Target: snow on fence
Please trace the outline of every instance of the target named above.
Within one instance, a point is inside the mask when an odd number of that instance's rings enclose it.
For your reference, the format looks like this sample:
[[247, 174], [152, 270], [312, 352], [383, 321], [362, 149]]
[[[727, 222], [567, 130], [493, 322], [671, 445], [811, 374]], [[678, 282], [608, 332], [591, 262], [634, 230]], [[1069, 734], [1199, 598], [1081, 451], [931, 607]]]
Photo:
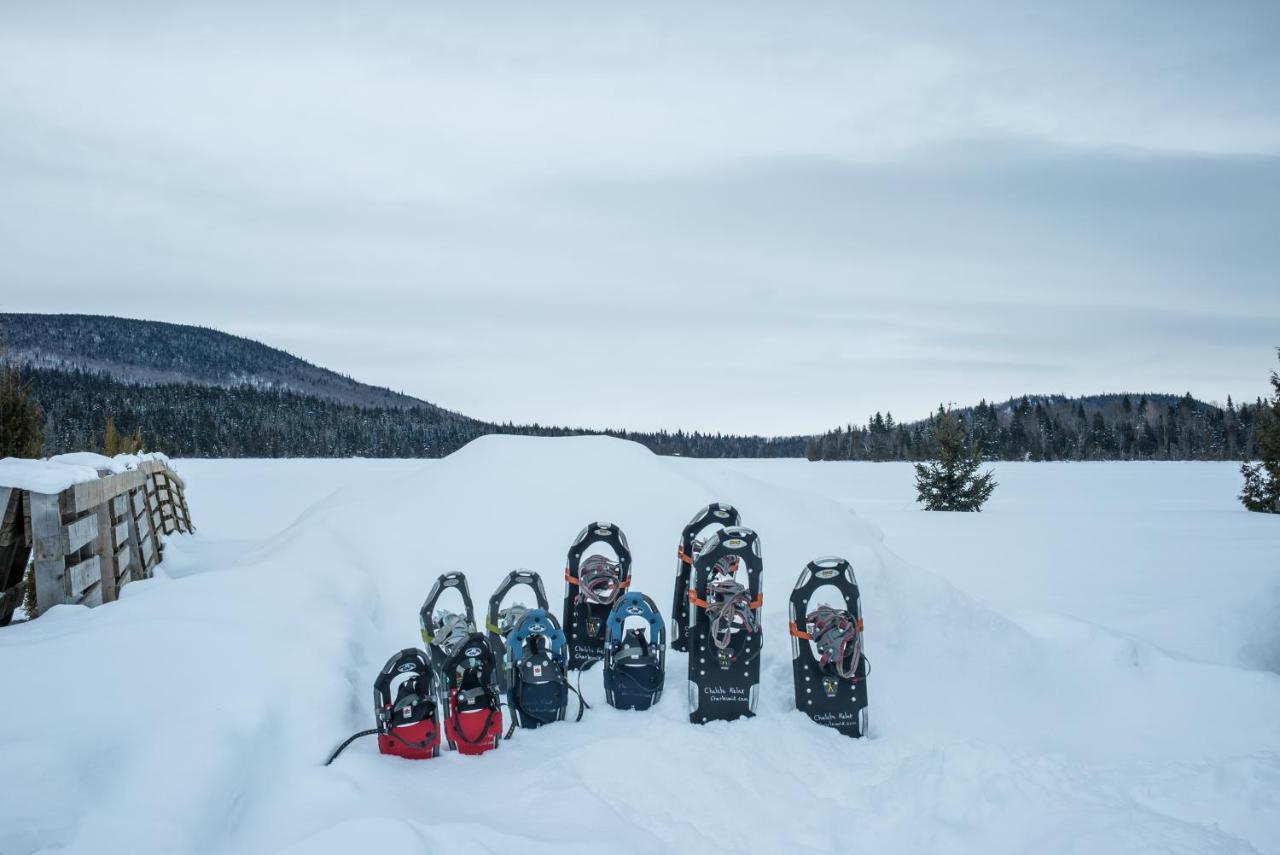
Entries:
[[[93, 606], [117, 600], [120, 588], [131, 581], [150, 578], [163, 552], [162, 535], [194, 532], [185, 495], [185, 484], [162, 457], [130, 461], [129, 468], [120, 465], [98, 468], [92, 480], [82, 480], [85, 467], [64, 488], [54, 479], [35, 480], [11, 479], [17, 486], [0, 486], [0, 627], [9, 623], [23, 596], [23, 580], [29, 560], [34, 561], [36, 614], [60, 603]], [[38, 466], [36, 461], [21, 462]]]

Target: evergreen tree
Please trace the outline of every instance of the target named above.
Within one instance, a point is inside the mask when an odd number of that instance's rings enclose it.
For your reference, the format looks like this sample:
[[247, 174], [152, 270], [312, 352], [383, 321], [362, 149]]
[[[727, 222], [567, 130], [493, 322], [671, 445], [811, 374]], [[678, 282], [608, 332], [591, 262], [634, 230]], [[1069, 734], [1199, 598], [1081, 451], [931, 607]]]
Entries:
[[[0, 457], [17, 457], [36, 458], [41, 456], [44, 439], [44, 415], [42, 409], [32, 396], [29, 384], [23, 379], [19, 367], [7, 364], [0, 366]], [[0, 349], [1, 357], [4, 349]]]
[[1239, 498], [1249, 511], [1271, 513], [1280, 513], [1280, 375], [1273, 371], [1270, 377], [1274, 392], [1272, 400], [1258, 411], [1255, 427], [1258, 451], [1262, 462], [1256, 464], [1242, 463], [1244, 485]]
[[936, 458], [930, 462], [915, 464], [916, 473], [917, 501], [923, 503], [927, 511], [979, 511], [996, 486], [990, 471], [981, 474], [977, 471], [981, 464], [980, 454], [967, 443], [963, 424], [957, 416], [940, 406], [933, 427]]

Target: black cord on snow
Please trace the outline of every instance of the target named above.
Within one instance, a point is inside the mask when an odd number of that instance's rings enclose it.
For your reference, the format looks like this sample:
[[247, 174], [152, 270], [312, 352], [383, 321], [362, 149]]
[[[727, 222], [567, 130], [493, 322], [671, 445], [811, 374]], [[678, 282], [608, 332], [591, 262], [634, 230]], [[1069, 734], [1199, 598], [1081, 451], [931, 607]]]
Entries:
[[376, 728], [358, 732], [349, 737], [338, 746], [332, 753], [325, 762], [323, 766], [328, 766], [352, 743], [358, 739], [370, 735], [374, 735], [379, 732]]

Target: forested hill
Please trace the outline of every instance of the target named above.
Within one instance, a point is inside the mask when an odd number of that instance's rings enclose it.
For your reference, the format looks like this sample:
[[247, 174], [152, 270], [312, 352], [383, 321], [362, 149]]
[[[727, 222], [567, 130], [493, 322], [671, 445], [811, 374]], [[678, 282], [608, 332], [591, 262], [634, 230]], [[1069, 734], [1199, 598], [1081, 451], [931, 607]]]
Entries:
[[[993, 405], [982, 401], [976, 406], [952, 410], [963, 420], [970, 440], [986, 460], [1236, 460], [1258, 456], [1253, 426], [1262, 401], [1236, 406], [1230, 399], [1224, 408], [1184, 395], [1117, 393], [1074, 398], [1065, 396], [1024, 396]], [[933, 454], [933, 425], [936, 418], [897, 424], [891, 414], [876, 413], [865, 426], [846, 425], [809, 440], [805, 454], [812, 460], [921, 460]]]
[[371, 386], [308, 362], [260, 342], [203, 327], [94, 315], [0, 313], [0, 341], [7, 345], [11, 361], [42, 368], [85, 371], [136, 384], [191, 384], [220, 387], [286, 391], [356, 406], [394, 408], [435, 407], [429, 403], [387, 389]]

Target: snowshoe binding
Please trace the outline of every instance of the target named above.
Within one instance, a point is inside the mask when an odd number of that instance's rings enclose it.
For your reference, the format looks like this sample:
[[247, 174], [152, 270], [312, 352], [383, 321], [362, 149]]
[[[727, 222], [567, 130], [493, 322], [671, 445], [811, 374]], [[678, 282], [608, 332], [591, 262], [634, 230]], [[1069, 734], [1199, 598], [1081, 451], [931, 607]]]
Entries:
[[726, 504], [712, 503], [701, 509], [683, 529], [677, 554], [676, 579], [671, 620], [673, 635], [672, 648], [681, 651], [688, 651], [689, 576], [698, 550], [703, 546], [706, 529], [714, 525], [720, 528], [740, 525], [740, 515], [734, 507]]
[[324, 765], [329, 765], [349, 745], [358, 738], [376, 734], [380, 753], [412, 759], [424, 759], [439, 756], [441, 736], [437, 716], [437, 706], [432, 669], [425, 654], [417, 648], [408, 648], [391, 657], [381, 671], [374, 685], [374, 704], [376, 728], [358, 733], [347, 739], [331, 755]]
[[[569, 646], [569, 668], [584, 669], [603, 659], [605, 626], [613, 604], [629, 587], [632, 559], [625, 535], [615, 524], [604, 522], [595, 522], [582, 529], [569, 551], [565, 574], [566, 588], [563, 611], [563, 625]], [[587, 555], [587, 548], [601, 543], [611, 548], [617, 557], [616, 562], [598, 554]]]
[[[513, 570], [505, 577], [489, 600], [486, 625], [486, 630], [495, 655], [505, 661], [506, 651], [506, 638], [530, 609], [522, 603], [514, 603], [504, 608], [503, 600], [513, 588], [524, 585], [532, 589], [537, 608], [545, 611], [550, 608], [540, 575], [531, 570]], [[509, 689], [508, 670], [504, 667], [498, 671], [500, 689], [505, 692]]]
[[441, 668], [447, 702], [444, 732], [450, 748], [467, 755], [481, 754], [497, 747], [502, 735], [503, 721], [495, 675], [497, 664], [492, 650], [484, 633], [474, 632], [456, 645]]
[[512, 727], [535, 728], [564, 719], [569, 693], [567, 646], [565, 635], [555, 618], [543, 608], [528, 610], [507, 637], [505, 669], [507, 673], [508, 702], [513, 718]]
[[[863, 624], [858, 586], [850, 564], [842, 558], [828, 557], [810, 562], [801, 573], [790, 598], [790, 625], [796, 705], [814, 721], [853, 738], [865, 735], [868, 723], [866, 679], [869, 666], [863, 652]], [[812, 607], [810, 601], [819, 588], [835, 587], [843, 601], [838, 607], [825, 604]]]
[[[665, 679], [666, 626], [653, 600], [640, 592], [629, 592], [614, 604], [606, 627], [604, 669], [604, 685], [607, 703], [619, 710], [646, 710], [660, 701]], [[646, 626], [627, 628], [627, 619], [641, 619]]]
[[[763, 568], [758, 535], [748, 528], [730, 527], [713, 534], [697, 555], [690, 578], [688, 630], [689, 648], [688, 667], [690, 720], [696, 724], [716, 720], [731, 720], [755, 714], [759, 692], [760, 656], [762, 641], [761, 617]], [[736, 575], [745, 567], [745, 580]]]

